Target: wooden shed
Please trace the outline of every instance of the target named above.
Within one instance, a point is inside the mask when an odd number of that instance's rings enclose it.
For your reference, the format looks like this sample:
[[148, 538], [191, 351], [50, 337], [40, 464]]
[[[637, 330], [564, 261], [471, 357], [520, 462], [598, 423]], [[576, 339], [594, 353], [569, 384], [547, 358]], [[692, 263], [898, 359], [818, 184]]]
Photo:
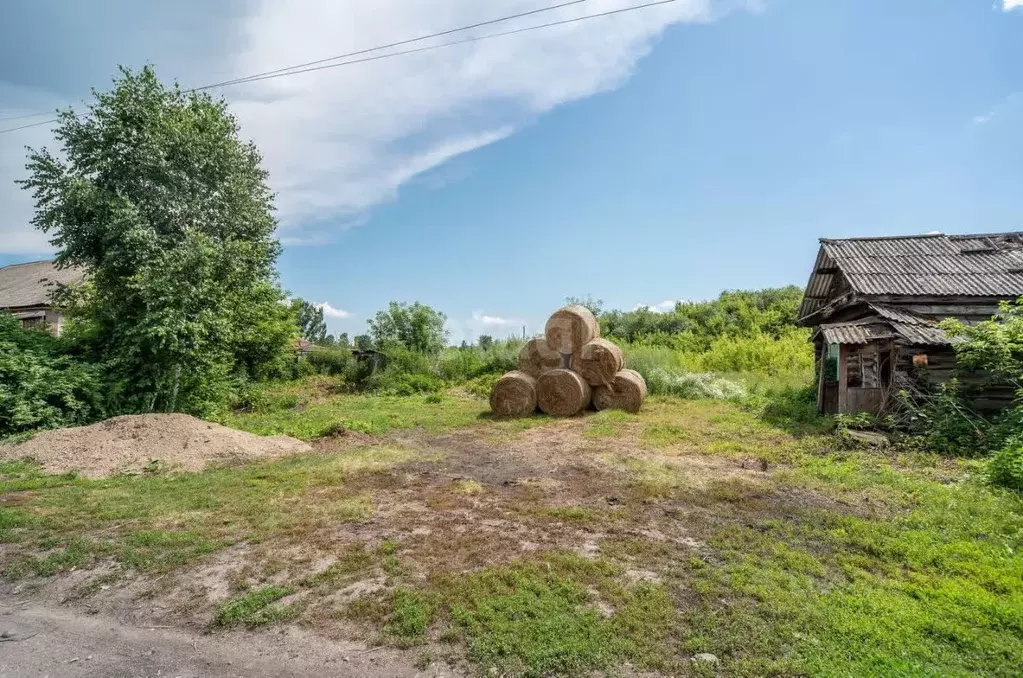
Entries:
[[[1023, 297], [1023, 232], [962, 235], [931, 234], [911, 236], [823, 239], [799, 312], [798, 324], [812, 328], [819, 376], [818, 408], [826, 413], [884, 412], [891, 407], [898, 390], [943, 382], [952, 377], [956, 359], [952, 341], [937, 324], [949, 316], [969, 324], [991, 319], [1001, 302]], [[1006, 405], [1014, 398], [1010, 389], [982, 385], [984, 375], [975, 375], [977, 407], [990, 409]]]

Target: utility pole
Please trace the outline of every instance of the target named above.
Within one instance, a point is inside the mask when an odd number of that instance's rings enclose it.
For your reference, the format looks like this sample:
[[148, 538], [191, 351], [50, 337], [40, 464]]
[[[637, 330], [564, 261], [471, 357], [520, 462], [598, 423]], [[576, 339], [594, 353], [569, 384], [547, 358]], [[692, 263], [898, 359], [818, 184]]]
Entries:
[[523, 341], [526, 337], [526, 328], [525, 324], [522, 328], [522, 335]]

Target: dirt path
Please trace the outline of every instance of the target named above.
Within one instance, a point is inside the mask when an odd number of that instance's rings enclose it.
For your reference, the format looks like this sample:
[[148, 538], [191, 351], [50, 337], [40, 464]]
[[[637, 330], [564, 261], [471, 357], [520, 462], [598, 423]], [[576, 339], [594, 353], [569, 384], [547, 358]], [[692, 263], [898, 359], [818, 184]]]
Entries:
[[0, 678], [25, 678], [38, 676], [126, 678], [165, 676], [171, 678], [273, 676], [277, 678], [316, 676], [415, 677], [456, 676], [447, 666], [418, 670], [408, 665], [407, 659], [394, 651], [384, 649], [366, 651], [364, 647], [330, 642], [293, 627], [260, 632], [237, 632], [200, 635], [180, 629], [129, 626], [108, 617], [88, 615], [65, 608], [53, 608], [26, 601], [7, 600], [0, 609]]

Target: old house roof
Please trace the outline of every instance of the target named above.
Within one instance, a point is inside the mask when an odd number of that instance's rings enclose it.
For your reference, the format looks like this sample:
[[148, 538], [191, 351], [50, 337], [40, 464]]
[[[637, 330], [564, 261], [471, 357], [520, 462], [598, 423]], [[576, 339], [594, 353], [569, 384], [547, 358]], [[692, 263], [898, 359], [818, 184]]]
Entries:
[[924, 297], [965, 296], [1003, 298], [1023, 296], [1023, 231], [997, 234], [951, 235], [940, 234], [820, 240], [821, 246], [799, 313], [801, 320], [818, 311], [831, 300], [836, 282], [844, 276], [852, 293], [865, 299], [893, 296]]
[[50, 302], [50, 295], [56, 284], [68, 284], [80, 281], [85, 273], [80, 269], [73, 268], [57, 269], [52, 261], [38, 261], [20, 264], [15, 264], [0, 268], [0, 309], [9, 309], [40, 306], [48, 306]]

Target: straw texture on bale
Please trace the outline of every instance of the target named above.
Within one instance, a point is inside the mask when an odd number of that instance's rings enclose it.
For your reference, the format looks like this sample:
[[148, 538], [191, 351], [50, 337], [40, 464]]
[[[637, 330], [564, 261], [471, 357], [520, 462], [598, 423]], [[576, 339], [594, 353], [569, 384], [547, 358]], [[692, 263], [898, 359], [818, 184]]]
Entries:
[[593, 393], [593, 403], [598, 410], [619, 409], [634, 413], [638, 412], [647, 394], [646, 382], [638, 372], [629, 369], [625, 369], [618, 372], [608, 386], [601, 385], [594, 388]]
[[550, 316], [545, 328], [545, 336], [549, 347], [562, 354], [574, 354], [582, 348], [586, 343], [599, 336], [599, 326], [593, 314], [586, 308], [580, 305], [572, 305], [560, 309]]
[[495, 384], [491, 393], [490, 403], [492, 411], [499, 416], [523, 416], [534, 413], [537, 406], [537, 381], [533, 376], [521, 371], [514, 371], [504, 374]]
[[549, 370], [561, 368], [563, 364], [563, 358], [561, 354], [551, 349], [544, 338], [538, 337], [528, 341], [521, 349], [518, 358], [518, 369], [536, 378]]
[[572, 369], [578, 373], [592, 386], [610, 386], [615, 376], [623, 367], [623, 356], [620, 348], [612, 342], [598, 337], [585, 344], [572, 358]]
[[577, 373], [567, 369], [557, 369], [544, 373], [537, 381], [537, 401], [540, 409], [546, 413], [557, 416], [571, 416], [579, 413], [589, 405], [591, 397], [591, 389], [588, 383]]

